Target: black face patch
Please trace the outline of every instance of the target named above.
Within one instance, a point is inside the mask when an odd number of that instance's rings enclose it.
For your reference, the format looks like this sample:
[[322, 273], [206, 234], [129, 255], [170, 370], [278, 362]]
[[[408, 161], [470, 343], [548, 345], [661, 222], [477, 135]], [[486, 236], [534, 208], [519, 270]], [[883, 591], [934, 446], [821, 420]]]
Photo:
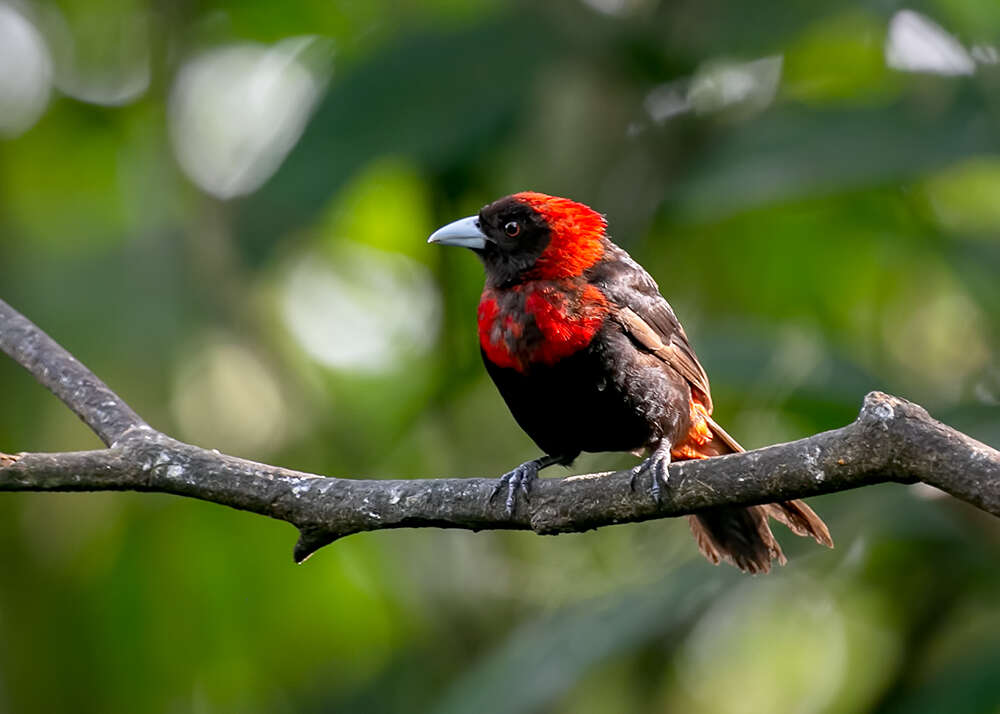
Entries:
[[551, 232], [544, 220], [534, 209], [509, 195], [483, 207], [479, 214], [479, 226], [488, 239], [482, 258], [488, 269], [488, 284], [498, 286], [515, 282], [522, 273], [533, 266], [550, 241]]

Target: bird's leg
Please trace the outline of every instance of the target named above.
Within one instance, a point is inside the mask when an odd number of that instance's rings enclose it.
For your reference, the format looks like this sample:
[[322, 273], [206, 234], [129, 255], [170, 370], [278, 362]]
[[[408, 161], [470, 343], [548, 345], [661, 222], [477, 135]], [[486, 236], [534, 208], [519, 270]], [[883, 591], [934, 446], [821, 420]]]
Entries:
[[531, 483], [537, 479], [539, 470], [555, 464], [569, 465], [579, 454], [564, 454], [555, 456], [545, 455], [522, 464], [500, 477], [488, 500], [491, 504], [499, 492], [506, 486], [507, 490], [505, 505], [505, 512], [508, 517], [513, 516], [518, 490], [528, 500]]
[[651, 494], [656, 502], [660, 503], [661, 483], [666, 486], [669, 476], [668, 468], [671, 461], [671, 443], [663, 438], [649, 457], [631, 470], [630, 481], [630, 490], [634, 491], [637, 479], [641, 475], [649, 472], [652, 478]]

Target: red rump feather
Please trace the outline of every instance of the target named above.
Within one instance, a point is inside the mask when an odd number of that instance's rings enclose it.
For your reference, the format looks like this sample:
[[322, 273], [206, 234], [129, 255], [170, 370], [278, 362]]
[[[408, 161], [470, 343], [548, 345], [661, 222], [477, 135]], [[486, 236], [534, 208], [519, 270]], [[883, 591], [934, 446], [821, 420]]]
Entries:
[[720, 454], [713, 452], [711, 446], [705, 447], [714, 440], [714, 435], [709, 426], [709, 418], [710, 412], [697, 400], [693, 397], [690, 402], [690, 412], [691, 426], [684, 441], [674, 446], [671, 452], [673, 458], [678, 460], [691, 459], [703, 459]]
[[583, 204], [567, 199], [536, 192], [527, 191], [515, 194], [514, 198], [531, 207], [545, 220], [551, 231], [550, 243], [538, 258], [530, 274], [530, 278], [548, 280], [576, 277], [599, 261], [604, 253], [604, 242], [606, 223], [604, 216]]

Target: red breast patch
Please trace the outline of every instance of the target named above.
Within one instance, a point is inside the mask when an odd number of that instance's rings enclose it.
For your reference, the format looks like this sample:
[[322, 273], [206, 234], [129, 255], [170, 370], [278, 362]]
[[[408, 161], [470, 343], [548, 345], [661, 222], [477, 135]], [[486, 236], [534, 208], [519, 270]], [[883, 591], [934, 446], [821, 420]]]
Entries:
[[480, 303], [478, 319], [480, 344], [487, 358], [497, 366], [509, 368], [525, 373], [534, 365], [552, 365], [588, 346], [608, 315], [608, 302], [602, 292], [590, 284], [581, 286], [547, 281], [539, 281], [516, 286], [502, 291], [485, 289]]

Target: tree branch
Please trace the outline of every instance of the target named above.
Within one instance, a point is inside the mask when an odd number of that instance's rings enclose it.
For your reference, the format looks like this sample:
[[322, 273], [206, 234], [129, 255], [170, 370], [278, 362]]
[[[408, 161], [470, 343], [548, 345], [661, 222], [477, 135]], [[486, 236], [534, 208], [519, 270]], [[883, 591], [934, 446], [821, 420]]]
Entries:
[[30, 372], [40, 383], [52, 392], [87, 424], [104, 443], [109, 446], [131, 428], [148, 428], [145, 422], [105, 384], [63, 348], [4, 301], [0, 299], [0, 349]]
[[542, 535], [582, 531], [608, 525], [682, 515], [720, 506], [747, 505], [814, 496], [885, 482], [925, 482], [1000, 517], [1000, 452], [932, 419], [921, 406], [876, 391], [866, 396], [857, 421], [841, 428], [750, 452], [670, 465], [670, 482], [657, 504], [646, 490], [631, 492], [629, 471], [588, 474], [538, 481], [528, 500], [519, 499], [513, 517], [505, 516], [503, 499], [489, 500], [496, 479], [363, 480], [324, 477], [245, 460], [180, 442], [150, 428], [104, 384], [40, 330], [0, 300], [0, 347], [67, 403], [111, 447], [89, 452], [0, 456], [0, 491], [72, 491], [125, 490], [159, 492], [196, 498], [287, 521], [301, 531], [293, 556], [300, 562], [320, 547], [346, 535], [376, 529], [416, 527], [531, 530]]

